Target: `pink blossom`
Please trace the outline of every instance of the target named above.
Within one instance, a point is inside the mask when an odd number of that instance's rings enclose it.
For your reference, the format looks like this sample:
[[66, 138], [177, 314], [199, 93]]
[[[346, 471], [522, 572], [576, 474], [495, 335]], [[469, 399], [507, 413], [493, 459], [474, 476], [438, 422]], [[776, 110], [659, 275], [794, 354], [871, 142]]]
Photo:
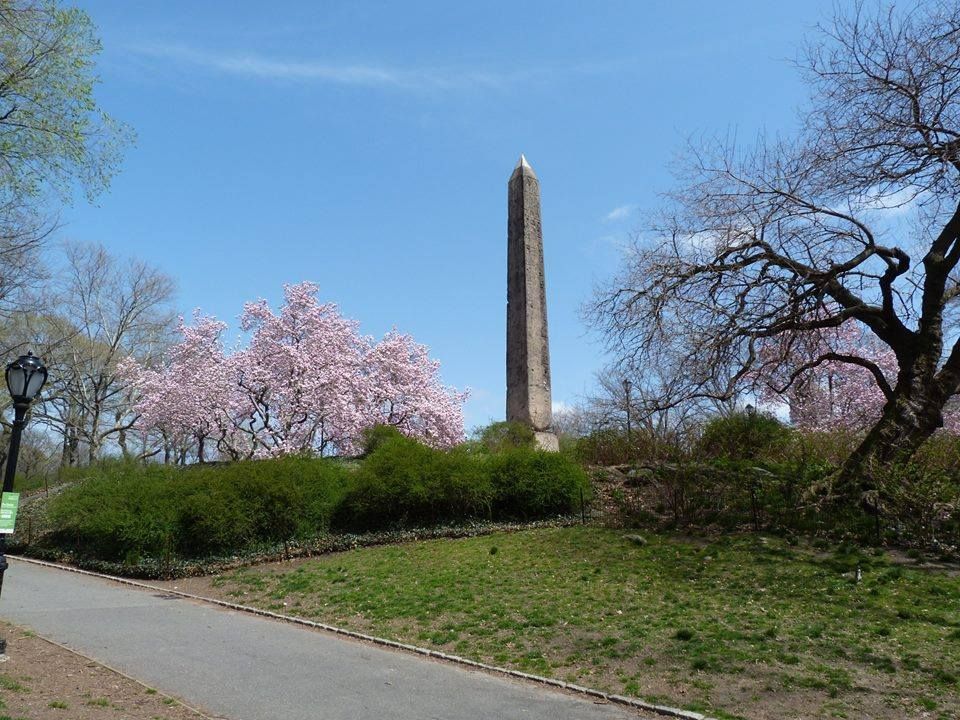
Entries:
[[[799, 429], [828, 432], [841, 430], [858, 433], [866, 431], [876, 423], [887, 400], [871, 371], [860, 365], [834, 359], [814, 363], [829, 353], [859, 358], [871, 363], [878, 368], [891, 388], [895, 386], [899, 367], [895, 353], [857, 321], [849, 320], [838, 327], [813, 331], [801, 336], [784, 336], [771, 339], [759, 349], [763, 367], [759, 400], [768, 405], [784, 403], [788, 406], [791, 420]], [[952, 433], [960, 432], [960, 416], [954, 408], [944, 412], [945, 430]]]
[[464, 439], [462, 407], [468, 396], [468, 392], [461, 392], [443, 386], [439, 379], [439, 362], [429, 359], [428, 348], [415, 342], [411, 336], [392, 331], [370, 349], [365, 360], [366, 371], [372, 394], [369, 399], [369, 407], [372, 413], [369, 424], [387, 424], [395, 426], [403, 433], [423, 440], [429, 444], [440, 447], [453, 446]]
[[181, 341], [172, 347], [159, 368], [144, 368], [131, 358], [124, 363], [124, 372], [136, 392], [140, 428], [158, 430], [175, 442], [193, 441], [202, 461], [206, 445], [214, 445], [221, 455], [229, 458], [264, 457], [291, 453], [348, 454], [357, 453], [363, 430], [376, 424], [393, 424], [402, 432], [436, 446], [451, 446], [464, 438], [462, 407], [468, 394], [441, 385], [438, 362], [429, 358], [427, 349], [408, 336], [392, 331], [377, 345], [359, 334], [358, 322], [344, 318], [335, 304], [317, 302], [317, 286], [307, 282], [284, 287], [284, 303], [277, 313], [263, 300], [245, 304], [239, 326], [252, 335], [247, 346], [226, 355], [221, 342], [225, 324], [196, 313], [192, 327], [180, 322]]

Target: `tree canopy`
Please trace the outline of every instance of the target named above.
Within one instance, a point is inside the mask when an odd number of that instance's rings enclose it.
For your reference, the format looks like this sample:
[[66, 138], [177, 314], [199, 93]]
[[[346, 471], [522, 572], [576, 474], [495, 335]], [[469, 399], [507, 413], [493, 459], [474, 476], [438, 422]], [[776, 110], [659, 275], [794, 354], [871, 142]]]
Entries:
[[[727, 139], [692, 147], [676, 186], [650, 234], [639, 238], [616, 278], [599, 288], [587, 312], [625, 368], [642, 377], [646, 367], [674, 369], [659, 402], [673, 405], [699, 398], [728, 398], [740, 389], [783, 377], [782, 366], [792, 364], [798, 348], [821, 348], [790, 380], [795, 382], [826, 361], [855, 365], [868, 371], [884, 399], [882, 413], [845, 466], [845, 477], [868, 477], [872, 465], [908, 458], [943, 422], [943, 408], [960, 387], [960, 344], [956, 335], [960, 291], [960, 9], [955, 2], [929, 2], [908, 11], [889, 6], [870, 11], [858, 4], [821, 29], [798, 65], [811, 91], [800, 131], [792, 138], [760, 141], [746, 149]], [[879, 366], [871, 354], [834, 346], [838, 327], [856, 326], [890, 351], [895, 361], [892, 371]]]
[[306, 282], [284, 286], [284, 305], [276, 312], [263, 300], [247, 303], [241, 316], [241, 329], [252, 334], [246, 347], [228, 353], [221, 338], [227, 326], [213, 318], [197, 315], [192, 325], [180, 324], [181, 341], [170, 346], [162, 363], [150, 368], [131, 358], [121, 370], [135, 393], [136, 428], [161, 435], [163, 448], [176, 448], [183, 460], [190, 451], [202, 462], [212, 456], [233, 459], [311, 452], [322, 454], [354, 454], [360, 450], [364, 430], [380, 425], [394, 426], [402, 433], [438, 447], [452, 446], [464, 439], [462, 406], [468, 395], [441, 384], [438, 364], [411, 336], [391, 331], [378, 344], [359, 334], [358, 323], [342, 316], [335, 304], [318, 302], [316, 285]]
[[90, 19], [81, 10], [60, 7], [51, 0], [0, 0], [0, 316], [20, 310], [24, 296], [45, 276], [37, 251], [54, 225], [50, 215], [55, 203], [70, 200], [78, 188], [91, 200], [105, 189], [119, 166], [122, 151], [133, 136], [127, 127], [113, 120], [98, 107], [93, 94], [97, 80], [93, 63], [101, 47]]
[[77, 182], [91, 198], [106, 188], [118, 167], [122, 146], [129, 138], [129, 131], [98, 108], [93, 92], [97, 80], [93, 62], [100, 49], [94, 26], [86, 14], [75, 8], [62, 8], [50, 0], [4, 0], [0, 5], [0, 192], [5, 200], [26, 201], [37, 196], [48, 186], [69, 198]]

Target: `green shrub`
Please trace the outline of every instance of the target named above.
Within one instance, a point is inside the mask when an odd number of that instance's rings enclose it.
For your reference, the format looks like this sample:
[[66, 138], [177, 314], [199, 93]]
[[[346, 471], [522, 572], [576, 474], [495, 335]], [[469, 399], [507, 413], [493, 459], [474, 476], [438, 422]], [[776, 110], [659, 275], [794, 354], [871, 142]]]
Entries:
[[708, 458], [722, 458], [747, 460], [778, 459], [783, 457], [784, 452], [791, 443], [793, 431], [771, 415], [751, 411], [735, 413], [724, 417], [718, 417], [708, 422], [704, 428], [698, 447], [699, 455]]
[[811, 512], [805, 491], [828, 475], [832, 468], [828, 465], [758, 462], [739, 460], [715, 460], [711, 462], [683, 462], [660, 465], [649, 471], [650, 500], [655, 513], [652, 519], [647, 508], [620, 507], [620, 522], [629, 526], [644, 526], [656, 521], [657, 516], [673, 527], [686, 526], [786, 530], [810, 530], [821, 519]]
[[934, 469], [918, 463], [911, 463], [903, 466], [896, 466], [877, 472], [875, 477], [878, 491], [881, 530], [897, 542], [935, 547], [940, 546], [950, 546], [960, 549], [960, 481], [955, 473]]
[[579, 461], [588, 465], [608, 466], [625, 464], [636, 458], [631, 453], [631, 448], [625, 432], [616, 429], [608, 428], [606, 429], [598, 430], [585, 437], [577, 439], [575, 447], [575, 456]]
[[929, 438], [919, 449], [913, 459], [913, 464], [929, 471], [938, 471], [950, 473], [955, 477], [960, 477], [960, 438], [956, 434], [940, 431]]
[[366, 459], [354, 478], [334, 518], [334, 527], [359, 531], [407, 525], [427, 525], [461, 521], [469, 518], [488, 517], [492, 494], [490, 484], [483, 471], [482, 458], [461, 449], [444, 451], [431, 448], [399, 434], [383, 441]]
[[354, 477], [333, 521], [334, 528], [355, 531], [456, 522], [472, 519], [532, 519], [573, 512], [578, 508], [582, 489], [586, 494], [588, 485], [585, 473], [577, 464], [559, 454], [516, 448], [495, 454], [471, 452], [469, 446], [443, 452], [424, 446], [412, 439], [398, 436], [387, 440], [368, 456]]
[[326, 531], [334, 509], [345, 491], [347, 471], [331, 460], [287, 457], [276, 459], [183, 468], [127, 463], [109, 463], [85, 469], [85, 477], [50, 501], [49, 518], [55, 528], [54, 543], [105, 559], [133, 561], [140, 558], [198, 557], [218, 553], [234, 552], [255, 543], [276, 542]]
[[363, 431], [363, 455], [368, 455], [373, 452], [385, 442], [398, 437], [402, 435], [398, 429], [394, 426], [381, 424], [368, 428]]
[[533, 519], [574, 512], [589, 488], [583, 470], [574, 462], [562, 455], [517, 448], [494, 454], [466, 445], [447, 451], [430, 448], [389, 428], [380, 428], [367, 437], [372, 449], [353, 472], [338, 460], [291, 456], [277, 459], [181, 467], [112, 462], [72, 472], [75, 479], [67, 489], [49, 500], [48, 518], [53, 530], [43, 545], [113, 562], [139, 563], [151, 558], [166, 567], [176, 560], [239, 553], [263, 546], [309, 537], [331, 529], [362, 531], [458, 523], [470, 520]]
[[535, 444], [535, 435], [533, 429], [527, 425], [519, 422], [502, 421], [487, 425], [475, 433], [481, 445], [488, 451], [494, 453], [502, 452], [506, 450], [521, 448], [533, 448]]
[[561, 454], [521, 449], [516, 449], [492, 456], [487, 461], [487, 471], [494, 491], [493, 512], [496, 519], [519, 519], [524, 520], [571, 513], [579, 510], [581, 499], [589, 495], [589, 483], [585, 472], [580, 466]]
[[811, 464], [840, 466], [862, 439], [862, 434], [840, 429], [832, 431], [808, 431], [794, 432], [789, 449], [789, 459], [802, 464]]

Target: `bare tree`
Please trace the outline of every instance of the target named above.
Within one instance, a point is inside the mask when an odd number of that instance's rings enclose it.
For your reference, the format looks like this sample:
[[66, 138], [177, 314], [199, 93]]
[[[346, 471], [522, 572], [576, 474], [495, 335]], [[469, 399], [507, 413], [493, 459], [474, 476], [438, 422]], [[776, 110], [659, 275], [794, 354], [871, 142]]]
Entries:
[[[668, 368], [649, 368], [645, 373], [629, 374], [624, 367], [613, 366], [597, 373], [595, 390], [585, 400], [586, 411], [593, 420], [594, 428], [625, 428], [628, 402], [634, 436], [648, 441], [675, 445], [678, 449], [686, 446], [698, 433], [705, 419], [711, 415], [729, 413], [728, 406], [737, 402], [736, 396], [728, 401], [719, 401], [713, 398], [680, 398], [680, 391], [683, 387], [680, 377]], [[630, 393], [626, 391], [624, 380], [630, 380]]]
[[[888, 378], [868, 357], [828, 351], [809, 365], [831, 360], [867, 367], [887, 399], [880, 418], [845, 464], [841, 478], [868, 478], [873, 465], [905, 460], [943, 423], [944, 404], [960, 389], [960, 348], [955, 327], [960, 288], [960, 4], [934, 1], [906, 13], [890, 7], [870, 14], [860, 6], [835, 18], [808, 49], [800, 66], [812, 92], [802, 131], [791, 141], [761, 142], [745, 153], [732, 140], [693, 150], [679, 187], [655, 228], [657, 241], [637, 243], [619, 276], [597, 291], [589, 313], [626, 368], [673, 367], [679, 382], [670, 385], [672, 397], [659, 398], [667, 405], [691, 398], [727, 398], [779, 360], [759, 350], [767, 343], [786, 352], [806, 334], [852, 321], [861, 323], [896, 354], [897, 377]], [[732, 370], [717, 384], [717, 368]], [[893, 221], [890, 206], [905, 212]]]
[[70, 245], [65, 248], [66, 264], [55, 298], [57, 311], [44, 319], [51, 343], [49, 350], [51, 389], [45, 396], [42, 420], [63, 437], [63, 465], [76, 464], [81, 461], [80, 452], [85, 449], [87, 463], [97, 459], [105, 442], [112, 439], [127, 453], [127, 435], [137, 419], [131, 413], [130, 390], [117, 371], [118, 362], [131, 355], [147, 363], [161, 354], [169, 339], [175, 318], [170, 305], [174, 287], [170, 277], [140, 261], [120, 262], [98, 245]]
[[578, 438], [589, 435], [593, 428], [593, 422], [588, 410], [582, 403], [572, 405], [554, 406], [553, 413], [553, 430], [559, 437]]

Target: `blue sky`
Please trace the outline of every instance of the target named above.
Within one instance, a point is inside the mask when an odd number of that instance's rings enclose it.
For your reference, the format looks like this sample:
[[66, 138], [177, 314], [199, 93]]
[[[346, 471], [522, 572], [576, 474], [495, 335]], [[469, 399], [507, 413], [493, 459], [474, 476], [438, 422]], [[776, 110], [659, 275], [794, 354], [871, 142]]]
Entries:
[[506, 181], [521, 151], [540, 176], [555, 402], [572, 403], [592, 387], [593, 375], [604, 363], [601, 349], [578, 318], [592, 287], [616, 269], [620, 247], [672, 185], [671, 164], [690, 138], [733, 133], [742, 138], [793, 131], [806, 92], [791, 64], [816, 23], [828, 19], [832, 2], [489, 2], [212, 2], [75, 0], [95, 21], [103, 43], [98, 98], [102, 107], [134, 128], [138, 137], [110, 190], [92, 206], [79, 201], [62, 211], [62, 237], [102, 243], [115, 252], [149, 260], [177, 279], [179, 310], [188, 315], [195, 307], [234, 324], [244, 301], [264, 296], [276, 304], [284, 283], [312, 280], [320, 285], [322, 299], [335, 301], [372, 336], [398, 327], [432, 348], [445, 382], [474, 392], [466, 408], [468, 428], [503, 416], [505, 389]]

